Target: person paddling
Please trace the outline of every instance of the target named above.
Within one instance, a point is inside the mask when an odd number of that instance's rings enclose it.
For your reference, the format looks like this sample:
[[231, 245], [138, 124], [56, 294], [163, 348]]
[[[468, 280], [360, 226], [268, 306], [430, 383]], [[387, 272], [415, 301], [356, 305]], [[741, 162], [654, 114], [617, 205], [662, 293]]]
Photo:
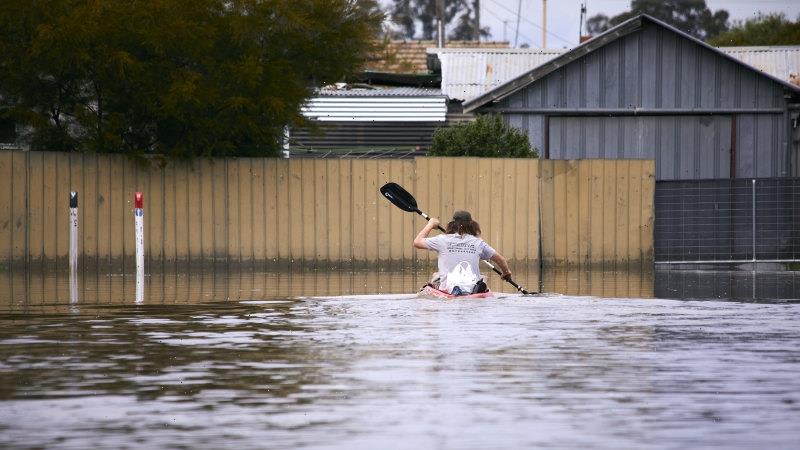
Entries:
[[438, 255], [438, 272], [434, 276], [430, 284], [434, 288], [456, 295], [461, 295], [488, 291], [486, 284], [480, 272], [480, 260], [484, 259], [493, 261], [499, 266], [503, 279], [510, 280], [512, 274], [504, 257], [480, 238], [480, 228], [478, 223], [473, 220], [471, 214], [466, 211], [456, 211], [446, 227], [446, 233], [429, 238], [428, 236], [433, 229], [439, 226], [440, 222], [437, 218], [431, 218], [415, 238], [413, 242], [414, 247], [419, 249], [436, 251]]

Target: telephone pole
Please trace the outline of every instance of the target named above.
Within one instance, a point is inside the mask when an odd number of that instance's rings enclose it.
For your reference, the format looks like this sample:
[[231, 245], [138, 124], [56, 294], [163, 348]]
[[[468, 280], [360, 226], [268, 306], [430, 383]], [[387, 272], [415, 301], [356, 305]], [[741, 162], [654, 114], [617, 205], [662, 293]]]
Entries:
[[444, 47], [444, 0], [437, 0], [436, 3], [437, 27], [437, 47], [442, 48]]
[[547, 28], [547, 0], [542, 0], [543, 7], [542, 20], [543, 24], [542, 29], [542, 48], [545, 49], [547, 48], [546, 40]]
[[480, 42], [480, 0], [474, 0], [473, 4], [474, 6], [475, 12], [474, 31], [475, 41]]
[[517, 19], [515, 33], [514, 47], [517, 48], [520, 21], [521, 7], [522, 0], [519, 0], [518, 2]]

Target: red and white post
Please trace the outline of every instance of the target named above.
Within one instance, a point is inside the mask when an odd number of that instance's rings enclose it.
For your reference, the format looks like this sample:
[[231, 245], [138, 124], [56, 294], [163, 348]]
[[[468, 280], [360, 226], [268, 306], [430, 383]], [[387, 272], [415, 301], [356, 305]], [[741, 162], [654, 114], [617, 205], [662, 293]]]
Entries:
[[143, 303], [144, 279], [144, 241], [143, 212], [143, 194], [140, 192], [135, 192], [135, 210], [134, 208], [135, 223], [134, 227], [135, 233], [136, 268], [136, 292], [135, 303]]

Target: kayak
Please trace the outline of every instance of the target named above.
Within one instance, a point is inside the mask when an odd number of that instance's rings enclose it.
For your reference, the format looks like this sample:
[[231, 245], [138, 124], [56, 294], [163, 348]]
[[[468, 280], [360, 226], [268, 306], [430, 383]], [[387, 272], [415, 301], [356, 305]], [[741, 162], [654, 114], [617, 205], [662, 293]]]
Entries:
[[418, 292], [418, 297], [442, 299], [477, 299], [490, 298], [495, 295], [490, 291], [479, 293], [457, 296], [451, 294], [426, 285]]

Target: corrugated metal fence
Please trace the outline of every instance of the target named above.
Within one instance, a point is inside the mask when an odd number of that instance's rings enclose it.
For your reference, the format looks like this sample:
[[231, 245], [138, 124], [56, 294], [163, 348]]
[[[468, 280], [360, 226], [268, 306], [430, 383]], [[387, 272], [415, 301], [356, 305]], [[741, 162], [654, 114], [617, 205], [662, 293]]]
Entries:
[[132, 270], [134, 248], [132, 202], [135, 190], [144, 192], [145, 248], [148, 272], [183, 266], [191, 271], [220, 263], [239, 268], [287, 268], [295, 264], [314, 267], [373, 267], [377, 264], [414, 265], [432, 260], [430, 253], [415, 251], [409, 243], [423, 223], [417, 215], [401, 211], [379, 196], [378, 187], [394, 180], [415, 194], [421, 208], [431, 215], [449, 216], [454, 209], [470, 209], [481, 223], [484, 238], [513, 262], [538, 264], [541, 258], [545, 264], [652, 262], [653, 161], [626, 160], [608, 161], [553, 161], [464, 158], [420, 158], [408, 160], [303, 159], [297, 160], [248, 158], [207, 160], [141, 168], [120, 155], [104, 155], [0, 151], [0, 261], [52, 270], [64, 268], [68, 254], [68, 191], [78, 190], [81, 264], [101, 270]]
[[621, 267], [630, 263], [651, 262], [653, 258], [653, 241], [655, 166], [654, 160], [563, 160], [559, 161], [542, 161], [540, 179], [541, 237], [543, 261], [553, 265], [602, 265], [612, 268], [614, 264]]

